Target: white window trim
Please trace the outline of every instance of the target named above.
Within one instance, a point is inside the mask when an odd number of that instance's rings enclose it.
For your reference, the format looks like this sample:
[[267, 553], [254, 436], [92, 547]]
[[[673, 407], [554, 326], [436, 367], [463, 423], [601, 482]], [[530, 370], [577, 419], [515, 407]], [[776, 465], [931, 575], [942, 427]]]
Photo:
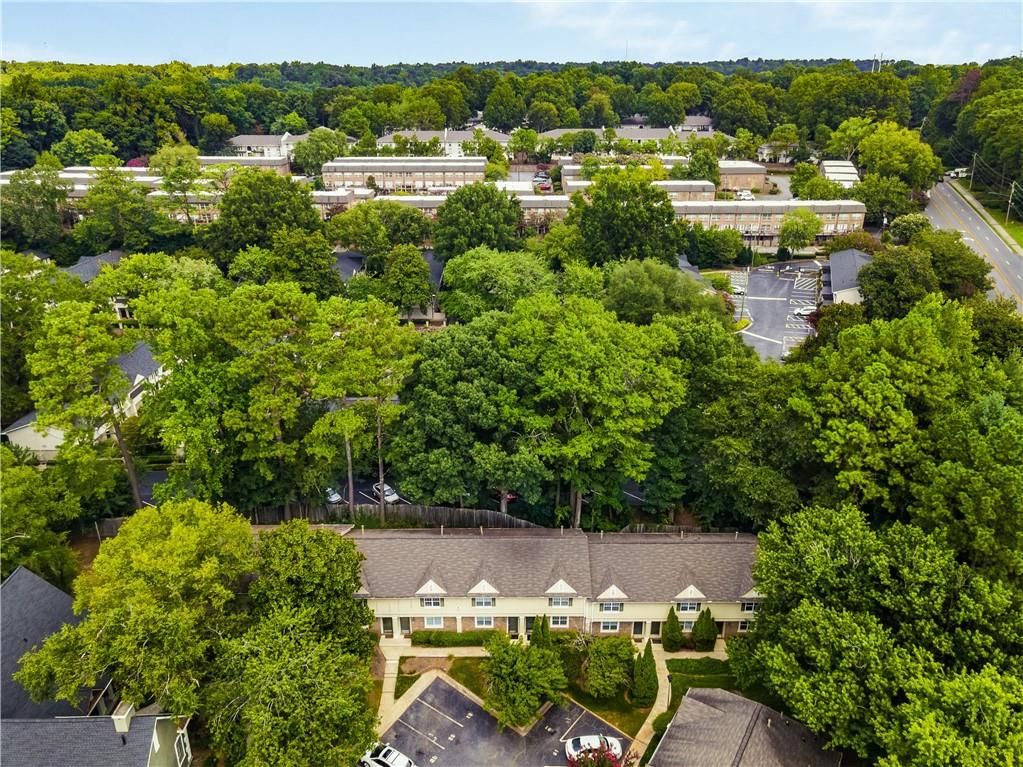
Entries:
[[738, 627], [737, 629], [738, 633], [746, 633], [749, 629], [750, 621], [746, 620], [740, 620], [738, 623]]
[[475, 608], [482, 608], [487, 609], [495, 607], [496, 601], [494, 597], [472, 597], [472, 606]]
[[[560, 597], [549, 597], [548, 602], [549, 607], [556, 608], [561, 608], [563, 609], [572, 607], [572, 597], [558, 596]], [[557, 603], [557, 600], [565, 600], [564, 604]]]
[[[424, 616], [424, 626], [428, 629], [443, 629], [444, 625], [444, 620], [442, 616]], [[431, 625], [431, 622], [440, 622], [435, 625]]]
[[602, 613], [622, 613], [624, 610], [624, 602], [601, 602], [598, 610]]
[[[620, 628], [620, 621], [602, 621], [600, 629], [601, 633], [617, 633]], [[612, 626], [614, 628], [608, 628]]]
[[[444, 605], [444, 597], [420, 597], [420, 604], [422, 608], [431, 609], [441, 609]], [[431, 603], [436, 601], [436, 604]]]
[[676, 610], [681, 613], [696, 612], [700, 612], [702, 603], [697, 601], [680, 601], [676, 603]]
[[744, 601], [740, 603], [740, 611], [744, 613], [756, 613], [759, 609], [760, 603], [753, 601]]
[[694, 621], [683, 621], [681, 624], [682, 630], [685, 632], [691, 632], [693, 629]]
[[568, 627], [569, 623], [568, 616], [564, 615], [555, 615], [550, 617], [550, 622], [551, 627]]
[[475, 616], [474, 623], [475, 628], [482, 629], [494, 628], [494, 616]]

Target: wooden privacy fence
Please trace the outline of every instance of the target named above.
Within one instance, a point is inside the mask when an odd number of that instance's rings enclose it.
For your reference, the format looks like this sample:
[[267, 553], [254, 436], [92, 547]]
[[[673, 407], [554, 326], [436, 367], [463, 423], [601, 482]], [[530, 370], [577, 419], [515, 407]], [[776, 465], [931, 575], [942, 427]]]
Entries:
[[[384, 506], [384, 523], [413, 521], [427, 527], [444, 525], [448, 527], [534, 528], [540, 525], [494, 510], [397, 504]], [[304, 518], [312, 522], [325, 523], [353, 522], [359, 519], [378, 519], [380, 510], [377, 504], [356, 504], [354, 518], [347, 504], [329, 504], [325, 506], [305, 507], [288, 512], [282, 508], [266, 508], [249, 511], [246, 515], [254, 524], [277, 524], [292, 518]]]

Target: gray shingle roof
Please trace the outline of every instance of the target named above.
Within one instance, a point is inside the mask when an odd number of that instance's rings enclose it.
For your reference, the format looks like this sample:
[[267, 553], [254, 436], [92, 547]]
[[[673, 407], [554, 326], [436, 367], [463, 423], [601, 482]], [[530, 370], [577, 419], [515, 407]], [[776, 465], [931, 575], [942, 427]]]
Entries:
[[232, 137], [228, 141], [229, 144], [240, 147], [245, 146], [279, 146], [283, 138], [283, 134], [243, 134]]
[[[17, 671], [21, 656], [34, 647], [40, 645], [45, 638], [59, 630], [66, 623], [77, 624], [81, 619], [72, 612], [72, 597], [23, 567], [18, 567], [0, 586], [3, 616], [0, 626], [0, 645], [2, 649], [2, 677], [0, 681], [0, 715], [4, 720], [40, 717], [68, 716], [78, 713], [68, 702], [34, 703], [20, 684], [13, 680], [12, 675]], [[5, 721], [2, 729], [6, 732], [9, 723]], [[3, 754], [4, 762], [8, 757], [5, 746]], [[11, 760], [10, 764], [20, 764], [19, 760]]]
[[4, 434], [31, 424], [37, 421], [38, 411], [34, 410], [15, 421], [6, 427], [3, 431]]
[[756, 549], [755, 536], [705, 535], [681, 539], [665, 534], [613, 534], [601, 536], [580, 531], [536, 528], [500, 530], [447, 530], [442, 537], [437, 530], [409, 530], [369, 531], [351, 534], [355, 544], [367, 556], [362, 568], [367, 592], [373, 598], [409, 598], [431, 579], [451, 597], [464, 596], [483, 578], [506, 597], [543, 597], [558, 580], [564, 580], [581, 597], [593, 598], [613, 584], [626, 593], [629, 602], [668, 602], [692, 584], [710, 601], [736, 601], [753, 587], [751, 571]]
[[[420, 141], [428, 141], [435, 137], [444, 142], [460, 142], [474, 140], [474, 130], [426, 130], [406, 129], [388, 133], [379, 138], [378, 143], [394, 143], [395, 135], [401, 135], [407, 138], [415, 137]], [[511, 135], [490, 129], [484, 129], [484, 135], [499, 142], [506, 142], [510, 140]]]
[[855, 288], [859, 286], [858, 274], [862, 267], [871, 262], [873, 258], [868, 254], [857, 249], [848, 249], [832, 253], [829, 262], [831, 287], [833, 292]]
[[817, 737], [804, 725], [760, 704], [724, 690], [708, 688], [690, 688], [670, 724], [649, 763], [650, 767], [719, 767], [725, 764], [740, 767], [837, 767], [842, 759], [840, 754], [823, 750], [823, 740]]
[[133, 385], [138, 377], [148, 378], [156, 373], [159, 369], [159, 364], [153, 357], [151, 348], [144, 342], [138, 342], [130, 351], [119, 356], [115, 361]]
[[0, 731], [0, 749], [4, 763], [21, 767], [55, 767], [59, 765], [71, 767], [144, 767], [148, 766], [154, 729], [159, 717], [135, 715], [131, 721], [129, 732], [122, 735], [116, 732], [111, 718], [104, 716], [39, 719], [5, 720]]
[[102, 264], [117, 265], [124, 256], [123, 250], [112, 250], [95, 256], [81, 258], [76, 264], [62, 269], [66, 273], [76, 276], [86, 284], [99, 275]]

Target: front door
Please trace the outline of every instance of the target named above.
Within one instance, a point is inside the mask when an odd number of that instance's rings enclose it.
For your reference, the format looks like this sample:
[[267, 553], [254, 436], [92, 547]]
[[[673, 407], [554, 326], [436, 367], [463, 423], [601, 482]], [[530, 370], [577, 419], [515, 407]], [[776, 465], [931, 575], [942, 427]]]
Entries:
[[400, 632], [403, 636], [407, 635], [411, 633], [410, 624], [410, 617], [400, 617], [399, 620]]
[[517, 616], [511, 616], [507, 618], [508, 631], [510, 636], [513, 639], [518, 637], [518, 622], [519, 620]]
[[643, 635], [645, 622], [641, 621], [635, 621], [633, 624], [633, 637], [640, 637]]
[[382, 617], [382, 631], [384, 636], [389, 638], [393, 636], [393, 617]]

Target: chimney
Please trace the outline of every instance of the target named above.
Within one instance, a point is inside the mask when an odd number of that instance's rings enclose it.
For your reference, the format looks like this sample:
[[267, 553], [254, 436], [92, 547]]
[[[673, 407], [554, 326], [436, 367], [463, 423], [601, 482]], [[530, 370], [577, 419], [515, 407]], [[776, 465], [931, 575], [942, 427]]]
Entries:
[[121, 701], [111, 716], [114, 726], [116, 732], [124, 734], [129, 732], [131, 720], [135, 712], [134, 706], [130, 703]]

